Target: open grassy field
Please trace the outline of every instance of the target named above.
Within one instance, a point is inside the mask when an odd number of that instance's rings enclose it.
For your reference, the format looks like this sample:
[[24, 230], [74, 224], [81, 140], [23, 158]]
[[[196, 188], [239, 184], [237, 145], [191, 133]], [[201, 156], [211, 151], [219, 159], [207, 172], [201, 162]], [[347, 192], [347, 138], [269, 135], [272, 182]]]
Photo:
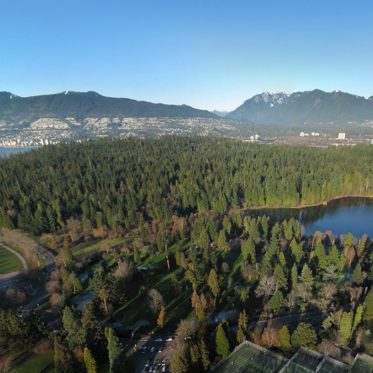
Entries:
[[39, 372], [48, 373], [54, 373], [53, 362], [53, 353], [48, 353], [46, 354], [30, 354], [13, 368], [13, 373], [41, 373]]
[[0, 274], [4, 274], [17, 271], [21, 269], [22, 269], [22, 264], [18, 257], [11, 252], [3, 247], [0, 246]]
[[91, 254], [100, 251], [106, 250], [106, 249], [122, 245], [129, 241], [129, 239], [127, 238], [123, 238], [111, 239], [107, 238], [107, 239], [92, 241], [94, 242], [84, 242], [80, 243], [72, 248], [72, 251], [74, 256], [78, 256], [86, 254]]

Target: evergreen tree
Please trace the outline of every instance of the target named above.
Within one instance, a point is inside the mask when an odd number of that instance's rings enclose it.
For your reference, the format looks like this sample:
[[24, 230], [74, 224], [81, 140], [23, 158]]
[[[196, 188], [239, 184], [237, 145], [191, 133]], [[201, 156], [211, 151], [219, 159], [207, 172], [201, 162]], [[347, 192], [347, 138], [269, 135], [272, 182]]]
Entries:
[[246, 340], [246, 336], [242, 328], [239, 327], [237, 330], [236, 336], [237, 342], [238, 343], [240, 344], [241, 343]]
[[301, 274], [301, 279], [305, 287], [309, 290], [311, 290], [313, 285], [313, 277], [311, 269], [309, 268], [307, 264], [304, 264]]
[[290, 351], [291, 350], [290, 335], [289, 331], [286, 325], [283, 325], [279, 330], [278, 334], [278, 338], [281, 350], [286, 353]]
[[353, 323], [352, 331], [355, 331], [357, 327], [361, 323], [363, 315], [364, 307], [363, 305], [358, 305], [356, 309], [356, 310]]
[[109, 361], [110, 369], [110, 373], [119, 373], [123, 372], [124, 354], [123, 348], [118, 338], [114, 332], [112, 328], [107, 328], [105, 332], [107, 341], [107, 346]]
[[88, 373], [97, 373], [97, 367], [96, 362], [90, 350], [86, 347], [84, 349], [84, 361], [87, 372]]
[[299, 244], [297, 243], [295, 239], [293, 239], [290, 245], [291, 251], [294, 257], [296, 262], [299, 264], [303, 256], [303, 254]]
[[361, 285], [363, 281], [363, 275], [360, 263], [357, 263], [351, 277], [351, 281], [355, 284], [357, 285]]
[[200, 356], [199, 352], [198, 345], [194, 343], [191, 343], [189, 349], [189, 353], [191, 364], [194, 366], [198, 366], [198, 364], [200, 360]]
[[241, 247], [241, 251], [244, 262], [250, 262], [251, 264], [255, 264], [256, 262], [256, 255], [255, 244], [253, 240], [252, 239], [248, 239], [243, 242]]
[[207, 370], [209, 367], [211, 363], [210, 362], [209, 355], [209, 351], [203, 339], [201, 339], [199, 343], [199, 348], [202, 364], [204, 369]]
[[80, 320], [70, 307], [66, 306], [64, 309], [62, 319], [63, 325], [67, 335], [66, 338], [67, 341], [71, 350], [82, 347], [85, 341], [86, 334], [84, 329], [82, 327]]
[[141, 257], [140, 252], [137, 246], [134, 246], [134, 259], [133, 259], [136, 264], [140, 264], [141, 262]]
[[179, 350], [174, 353], [170, 363], [170, 368], [172, 373], [187, 373], [189, 369], [189, 366], [186, 354], [184, 350]]
[[291, 272], [291, 276], [292, 290], [295, 290], [297, 288], [298, 280], [298, 272], [296, 264], [295, 263], [292, 267]]
[[340, 344], [341, 343], [345, 345], [346, 345], [351, 337], [352, 327], [352, 316], [351, 312], [343, 312], [341, 318], [339, 325], [339, 332], [338, 330]]
[[208, 285], [211, 291], [215, 298], [215, 300], [218, 296], [220, 291], [220, 288], [217, 274], [215, 270], [216, 269], [211, 269], [208, 278]]
[[229, 246], [227, 241], [225, 231], [223, 230], [222, 229], [219, 233], [217, 244], [217, 246], [219, 250], [224, 252], [228, 250]]
[[328, 263], [327, 258], [323, 244], [321, 242], [316, 244], [315, 253], [315, 255], [318, 260], [318, 266], [320, 269], [324, 269], [327, 267]]
[[71, 373], [75, 371], [74, 361], [72, 356], [68, 349], [55, 337], [54, 340], [54, 369], [56, 373]]
[[246, 335], [248, 320], [247, 315], [245, 310], [244, 310], [240, 313], [239, 318], [237, 328], [236, 338], [238, 343], [240, 343], [246, 340]]
[[198, 242], [198, 246], [204, 251], [209, 250], [210, 244], [210, 240], [207, 232], [205, 228], [203, 228], [199, 236]]
[[364, 316], [366, 320], [372, 320], [373, 318], [373, 290], [371, 290], [368, 294], [365, 300], [365, 311]]
[[291, 337], [291, 343], [294, 348], [304, 347], [312, 349], [316, 349], [317, 337], [316, 333], [314, 329], [309, 323], [300, 322]]
[[284, 270], [287, 266], [287, 263], [284, 252], [281, 251], [279, 255], [279, 263]]
[[280, 265], [281, 264], [277, 264], [275, 267], [274, 272], [274, 277], [276, 281], [278, 290], [279, 289], [283, 289], [286, 290], [287, 288], [287, 279], [285, 276], [283, 269]]
[[216, 350], [217, 354], [221, 356], [223, 358], [227, 357], [230, 353], [230, 346], [224, 330], [223, 324], [219, 324], [217, 328], [216, 335]]
[[276, 313], [282, 308], [283, 304], [283, 295], [281, 291], [278, 291], [270, 298], [269, 303], [269, 304], [272, 310]]

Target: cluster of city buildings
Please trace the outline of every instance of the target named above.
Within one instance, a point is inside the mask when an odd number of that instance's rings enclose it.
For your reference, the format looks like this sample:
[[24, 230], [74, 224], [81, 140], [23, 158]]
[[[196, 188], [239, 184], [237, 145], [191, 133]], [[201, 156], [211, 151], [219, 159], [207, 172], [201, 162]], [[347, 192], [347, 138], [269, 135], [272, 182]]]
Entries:
[[54, 144], [57, 144], [58, 142], [57, 140], [43, 139], [45, 138], [23, 140], [19, 138], [15, 139], [0, 139], [0, 147], [35, 147]]
[[[299, 135], [301, 137], [320, 137], [320, 133], [318, 132], [310, 132], [312, 133], [301, 131]], [[346, 140], [346, 133], [344, 132], [340, 132], [339, 134], [338, 132], [337, 140]]]
[[319, 137], [320, 135], [320, 133], [318, 132], [311, 132], [311, 134], [307, 132], [301, 131], [303, 132], [300, 132], [299, 136], [302, 137], [308, 137], [310, 136], [315, 137]]

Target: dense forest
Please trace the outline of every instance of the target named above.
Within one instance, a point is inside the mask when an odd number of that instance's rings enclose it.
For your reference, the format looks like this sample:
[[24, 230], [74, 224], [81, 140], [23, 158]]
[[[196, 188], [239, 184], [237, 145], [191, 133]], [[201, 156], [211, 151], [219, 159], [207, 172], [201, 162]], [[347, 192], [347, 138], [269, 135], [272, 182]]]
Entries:
[[317, 203], [336, 196], [352, 194], [371, 195], [373, 190], [373, 148], [368, 146], [326, 149], [254, 145], [232, 140], [169, 137], [161, 139], [104, 140], [54, 146], [0, 161], [0, 227], [17, 227], [38, 234], [57, 231], [65, 227], [68, 219], [73, 217], [81, 220], [86, 230], [106, 226], [112, 230], [133, 228], [143, 221], [156, 219], [169, 222], [173, 216], [187, 216], [191, 213], [209, 210], [222, 214], [233, 208], [247, 208], [261, 206], [293, 206]]
[[[153, 370], [176, 373], [205, 372], [227, 356], [241, 341], [248, 340], [289, 356], [301, 346], [316, 350], [350, 364], [356, 352], [373, 353], [373, 344], [370, 330], [373, 326], [373, 242], [368, 236], [354, 237], [351, 233], [338, 237], [329, 231], [306, 235], [300, 222], [292, 218], [280, 221], [263, 215], [257, 217], [249, 216], [243, 209], [259, 206], [292, 206], [316, 203], [336, 196], [352, 194], [373, 195], [373, 147], [364, 146], [324, 149], [255, 145], [232, 140], [170, 137], [159, 139], [104, 140], [47, 147], [0, 161], [0, 241], [23, 253], [30, 269], [22, 281], [32, 283], [36, 290], [33, 294], [16, 284], [0, 288], [0, 347], [7, 353], [0, 357], [0, 363], [16, 366], [20, 353], [29, 356], [49, 356], [56, 372], [148, 372], [150, 363]], [[44, 251], [39, 255], [40, 247], [54, 257], [47, 268]], [[37, 263], [29, 265], [32, 256]]]
[[[143, 235], [104, 252], [95, 252], [89, 257], [80, 254], [81, 238], [76, 238], [76, 243], [64, 240], [62, 247], [57, 248], [56, 267], [47, 284], [49, 297], [44, 306], [48, 310], [36, 312], [26, 319], [19, 318], [13, 310], [16, 300], [7, 293], [1, 294], [3, 302], [0, 312], [0, 345], [12, 351], [30, 350], [41, 343], [45, 351], [53, 351], [55, 372], [61, 373], [109, 371], [113, 373], [136, 372], [146, 364], [142, 353], [134, 348], [144, 335], [173, 336], [161, 352], [172, 373], [206, 372], [235, 348], [241, 341], [249, 340], [290, 357], [300, 346], [313, 349], [348, 363], [352, 362], [354, 351], [373, 352], [373, 345], [370, 330], [373, 326], [373, 293], [371, 289], [373, 274], [372, 241], [365, 235], [356, 240], [350, 233], [338, 239], [330, 232], [304, 236], [299, 222], [293, 219], [275, 223], [265, 216], [254, 218], [236, 212], [229, 216], [220, 217], [201, 214], [186, 229], [174, 232], [159, 230], [157, 236]], [[92, 294], [90, 301], [83, 309], [75, 306], [74, 299]], [[56, 321], [49, 328], [43, 320], [49, 310], [48, 319], [53, 315]], [[146, 327], [134, 335], [131, 331], [137, 324], [146, 322]], [[82, 274], [88, 274], [88, 280], [82, 281]]]

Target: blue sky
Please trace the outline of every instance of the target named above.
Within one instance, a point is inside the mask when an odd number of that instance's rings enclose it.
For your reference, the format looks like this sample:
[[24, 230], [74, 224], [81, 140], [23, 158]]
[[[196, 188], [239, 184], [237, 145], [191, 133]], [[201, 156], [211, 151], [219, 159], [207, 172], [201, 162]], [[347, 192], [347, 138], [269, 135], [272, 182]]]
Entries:
[[291, 1], [185, 0], [1, 0], [0, 43], [0, 88], [21, 95], [31, 95], [57, 92], [65, 90], [93, 90], [105, 95], [126, 97], [164, 103], [187, 104], [200, 108], [226, 110], [234, 109], [246, 99], [259, 92], [284, 90], [288, 92], [318, 88], [330, 91], [338, 89], [365, 96], [373, 95], [373, 2], [354, 0], [295, 0]]

